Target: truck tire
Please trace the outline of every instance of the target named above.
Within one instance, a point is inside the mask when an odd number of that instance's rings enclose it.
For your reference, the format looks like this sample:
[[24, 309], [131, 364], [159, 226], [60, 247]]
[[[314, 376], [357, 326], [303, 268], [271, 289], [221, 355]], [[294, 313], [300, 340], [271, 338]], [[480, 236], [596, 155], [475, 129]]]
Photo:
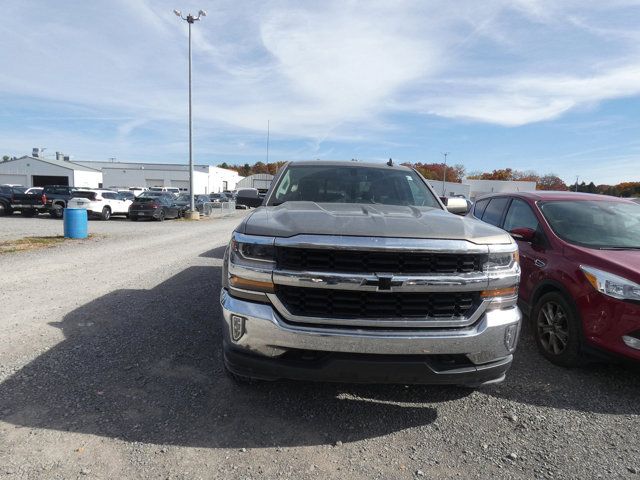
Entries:
[[53, 204], [50, 211], [50, 216], [57, 219], [62, 219], [64, 214], [64, 205], [60, 204]]
[[105, 206], [105, 208], [104, 206], [100, 215], [101, 220], [106, 221], [108, 221], [111, 217], [111, 212], [110, 208]]
[[586, 364], [585, 359], [581, 353], [582, 333], [579, 316], [573, 304], [569, 301], [559, 292], [553, 292], [545, 293], [536, 303], [531, 313], [531, 319], [535, 340], [540, 353], [548, 360], [557, 365], [565, 367], [576, 367]]
[[1, 202], [0, 203], [0, 216], [8, 215], [9, 213], [9, 209], [5, 203]]

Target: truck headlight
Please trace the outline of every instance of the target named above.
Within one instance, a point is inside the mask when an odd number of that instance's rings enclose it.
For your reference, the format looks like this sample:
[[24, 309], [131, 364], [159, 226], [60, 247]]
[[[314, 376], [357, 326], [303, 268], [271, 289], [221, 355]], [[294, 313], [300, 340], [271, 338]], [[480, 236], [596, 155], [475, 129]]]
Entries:
[[269, 262], [273, 263], [275, 259], [275, 250], [272, 238], [256, 237], [257, 241], [247, 241], [249, 237], [242, 235], [243, 236], [238, 235], [233, 237], [231, 244], [232, 253], [237, 257], [240, 257], [241, 260], [261, 262]]
[[238, 233], [234, 233], [230, 246], [230, 251], [228, 267], [228, 281], [230, 287], [248, 292], [272, 293], [274, 289], [272, 278], [272, 272], [275, 266], [274, 237], [251, 236]]
[[483, 266], [483, 270], [487, 271], [500, 270], [513, 268], [514, 264], [519, 263], [519, 253], [517, 250], [510, 252], [505, 252], [489, 253], [488, 257], [486, 261]]
[[624, 278], [592, 267], [581, 265], [580, 268], [588, 281], [599, 292], [611, 297], [622, 300], [640, 301], [640, 285], [634, 282]]

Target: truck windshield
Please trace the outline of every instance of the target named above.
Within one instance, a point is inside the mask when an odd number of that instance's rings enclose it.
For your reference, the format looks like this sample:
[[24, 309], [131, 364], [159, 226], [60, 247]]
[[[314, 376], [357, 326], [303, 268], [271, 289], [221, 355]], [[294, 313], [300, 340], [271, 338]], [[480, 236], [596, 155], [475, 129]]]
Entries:
[[540, 204], [540, 209], [555, 233], [564, 240], [574, 244], [591, 248], [612, 249], [640, 249], [640, 206], [632, 204], [612, 201], [548, 201]]
[[276, 205], [292, 201], [308, 201], [322, 203], [354, 203], [411, 206], [441, 208], [435, 197], [419, 176], [411, 170], [389, 169], [361, 166], [348, 166], [338, 165], [334, 166], [290, 165], [280, 179], [269, 201], [269, 205]]

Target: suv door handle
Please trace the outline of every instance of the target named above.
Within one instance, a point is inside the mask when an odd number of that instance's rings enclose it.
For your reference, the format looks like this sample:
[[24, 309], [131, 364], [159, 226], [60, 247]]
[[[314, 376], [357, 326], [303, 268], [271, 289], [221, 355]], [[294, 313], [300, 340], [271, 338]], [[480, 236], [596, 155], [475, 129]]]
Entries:
[[542, 260], [538, 259], [535, 259], [534, 263], [537, 267], [542, 268], [544, 268], [546, 266], [546, 262]]

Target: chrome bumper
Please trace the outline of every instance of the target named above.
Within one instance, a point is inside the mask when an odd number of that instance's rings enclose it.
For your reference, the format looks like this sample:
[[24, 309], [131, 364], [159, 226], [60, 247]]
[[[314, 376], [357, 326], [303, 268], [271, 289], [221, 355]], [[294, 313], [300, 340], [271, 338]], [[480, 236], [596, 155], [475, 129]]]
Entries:
[[[222, 289], [220, 298], [223, 311], [225, 340], [235, 348], [253, 352], [269, 357], [277, 357], [292, 349], [332, 352], [391, 355], [428, 355], [439, 354], [446, 355], [463, 354], [476, 366], [508, 357], [515, 351], [520, 330], [521, 314], [517, 307], [488, 310], [470, 327], [451, 329], [408, 329], [387, 330], [331, 328], [287, 324], [279, 314], [270, 304], [253, 302], [232, 297], [226, 289]], [[242, 336], [235, 341], [231, 334], [231, 315], [242, 317]]]

